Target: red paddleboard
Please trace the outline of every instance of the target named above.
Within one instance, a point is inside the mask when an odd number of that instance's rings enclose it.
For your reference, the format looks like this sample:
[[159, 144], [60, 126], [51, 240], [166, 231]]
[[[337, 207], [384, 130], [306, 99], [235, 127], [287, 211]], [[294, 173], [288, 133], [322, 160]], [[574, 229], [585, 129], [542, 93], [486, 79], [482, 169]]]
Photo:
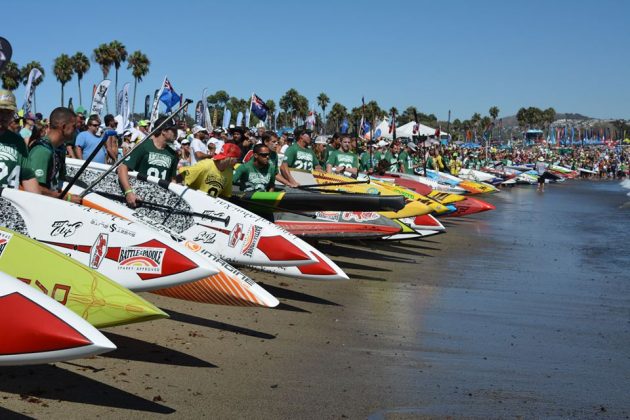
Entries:
[[431, 187], [427, 185], [411, 179], [408, 179], [396, 174], [389, 173], [383, 176], [379, 176], [376, 178], [382, 179], [386, 181], [393, 181], [396, 185], [410, 189], [422, 195], [427, 195], [433, 191]]
[[497, 208], [495, 206], [489, 203], [479, 199], [471, 197], [467, 197], [466, 199], [461, 201], [455, 202], [450, 205], [456, 206], [456, 211], [454, 212], [442, 215], [441, 217], [457, 217], [469, 215], [491, 210], [495, 210]]

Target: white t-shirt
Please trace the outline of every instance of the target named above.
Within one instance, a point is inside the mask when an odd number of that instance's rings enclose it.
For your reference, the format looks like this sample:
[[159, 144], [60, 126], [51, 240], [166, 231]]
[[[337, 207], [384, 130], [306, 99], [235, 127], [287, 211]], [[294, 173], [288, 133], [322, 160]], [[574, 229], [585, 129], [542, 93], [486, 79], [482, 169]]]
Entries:
[[206, 154], [208, 153], [208, 149], [206, 145], [202, 140], [195, 138], [193, 138], [191, 142], [191, 164], [195, 164], [198, 160], [196, 159], [195, 152], [200, 152]]

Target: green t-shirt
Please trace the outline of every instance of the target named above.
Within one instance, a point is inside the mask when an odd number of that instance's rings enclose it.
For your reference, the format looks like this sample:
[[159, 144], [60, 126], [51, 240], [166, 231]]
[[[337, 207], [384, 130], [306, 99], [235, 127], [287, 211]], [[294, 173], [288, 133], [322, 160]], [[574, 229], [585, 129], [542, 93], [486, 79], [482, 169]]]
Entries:
[[381, 158], [380, 152], [373, 152], [371, 158], [370, 162], [370, 152], [366, 151], [361, 154], [360, 159], [360, 171], [368, 171], [371, 167], [372, 169], [376, 168], [378, 162]]
[[65, 144], [55, 150], [47, 137], [44, 137], [33, 146], [29, 152], [28, 165], [32, 169], [39, 184], [51, 190], [60, 190], [66, 175], [65, 170], [65, 153], [66, 155]]
[[271, 162], [264, 168], [259, 168], [255, 167], [252, 159], [246, 163], [241, 165], [235, 170], [233, 178], [233, 184], [238, 185], [242, 191], [267, 191], [273, 187], [275, 182], [275, 177], [278, 172], [277, 168], [278, 167]]
[[398, 155], [393, 154], [391, 151], [387, 151], [384, 156], [383, 159], [387, 160], [390, 164], [390, 166], [388, 170], [388, 172], [399, 172], [400, 165], [399, 162], [400, 159]]
[[308, 148], [304, 148], [300, 147], [297, 143], [290, 145], [285, 152], [285, 161], [290, 168], [295, 168], [309, 171], [313, 170], [315, 166], [319, 165], [318, 158], [312, 150]]
[[129, 169], [150, 176], [156, 177], [165, 180], [170, 180], [176, 176], [178, 160], [176, 152], [168, 145], [163, 149], [158, 149], [154, 144], [153, 139], [148, 139], [134, 148], [131, 153], [123, 162]]
[[18, 188], [20, 185], [20, 181], [34, 178], [35, 175], [28, 165], [28, 151], [24, 140], [18, 135], [8, 130], [0, 133], [0, 187]]
[[408, 154], [406, 151], [404, 151], [400, 153], [399, 158], [403, 165], [404, 173], [409, 174], [414, 174], [414, 166], [416, 162], [413, 156]]
[[355, 168], [359, 168], [359, 161], [357, 155], [351, 152], [344, 152], [340, 149], [332, 152], [328, 158], [327, 163], [334, 167], [338, 166], [342, 166]]

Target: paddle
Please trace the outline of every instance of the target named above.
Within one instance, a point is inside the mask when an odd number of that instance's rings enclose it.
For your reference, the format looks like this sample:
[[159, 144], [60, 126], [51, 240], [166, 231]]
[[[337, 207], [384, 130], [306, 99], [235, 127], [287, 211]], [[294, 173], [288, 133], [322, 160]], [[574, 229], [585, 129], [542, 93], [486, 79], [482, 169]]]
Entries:
[[317, 216], [295, 210], [288, 209], [275, 206], [258, 202], [258, 201], [251, 200], [238, 196], [234, 196], [236, 197], [231, 197], [230, 201], [236, 204], [240, 201], [240, 202], [244, 202], [252, 205], [281, 212], [291, 213], [294, 214], [315, 219], [317, 218]]
[[[198, 217], [214, 221], [223, 222], [227, 228], [230, 220], [230, 215], [224, 218], [202, 213], [184, 210], [176, 210], [173, 206], [142, 200], [137, 200], [138, 206], [161, 211], [167, 211], [171, 214], [183, 215], [193, 217]], [[126, 198], [122, 195], [115, 194], [102, 191], [96, 191], [95, 194], [101, 195], [107, 198], [124, 203], [126, 203]]]
[[[94, 180], [79, 196], [83, 198], [103, 179], [117, 167], [133, 152], [134, 148], [125, 154]], [[176, 115], [191, 103], [194, 102], [190, 99], [184, 100], [182, 105], [166, 117], [163, 122], [156, 127], [143, 139], [138, 143], [134, 146], [137, 147], [141, 144], [146, 141], [159, 130]], [[67, 189], [71, 187], [80, 173], [78, 173], [69, 184]]]
[[80, 167], [75, 176], [68, 181], [66, 188], [60, 193], [59, 198], [63, 198], [68, 193], [71, 188], [76, 182], [81, 175], [89, 165], [92, 160], [93, 160], [100, 150], [104, 145], [110, 136], [106, 136], [104, 135], [98, 145], [91, 153], [87, 158], [82, 166]]
[[316, 184], [301, 185], [296, 188], [300, 189], [307, 189], [327, 187], [341, 186], [346, 185], [365, 184], [369, 184], [370, 180], [368, 178], [367, 180], [359, 181], [338, 182], [338, 183]]

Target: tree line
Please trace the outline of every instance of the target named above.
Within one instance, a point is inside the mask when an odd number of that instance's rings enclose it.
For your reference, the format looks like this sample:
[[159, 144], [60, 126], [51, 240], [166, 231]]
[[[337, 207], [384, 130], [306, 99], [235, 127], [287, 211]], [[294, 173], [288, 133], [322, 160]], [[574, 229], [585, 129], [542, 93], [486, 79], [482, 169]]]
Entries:
[[[149, 72], [150, 59], [139, 50], [129, 54], [124, 44], [115, 40], [109, 43], [101, 44], [92, 51], [91, 59], [100, 67], [104, 80], [108, 77], [110, 71], [113, 65], [115, 72], [115, 88], [114, 92], [118, 93], [118, 72], [122, 64], [127, 62], [127, 69], [130, 69], [134, 79], [133, 108], [135, 110], [135, 104], [137, 85]], [[79, 103], [82, 107], [81, 81], [91, 67], [90, 59], [82, 52], [78, 52], [71, 56], [64, 53], [55, 58], [53, 63], [52, 72], [56, 79], [61, 84], [61, 105], [64, 106], [64, 87], [76, 74], [79, 91]], [[35, 67], [42, 73], [42, 77], [35, 82], [35, 86], [42, 84], [46, 73], [40, 62], [32, 61], [21, 67], [15, 62], [7, 63], [0, 77], [4, 89], [15, 90], [21, 84], [26, 85], [30, 71]]]

